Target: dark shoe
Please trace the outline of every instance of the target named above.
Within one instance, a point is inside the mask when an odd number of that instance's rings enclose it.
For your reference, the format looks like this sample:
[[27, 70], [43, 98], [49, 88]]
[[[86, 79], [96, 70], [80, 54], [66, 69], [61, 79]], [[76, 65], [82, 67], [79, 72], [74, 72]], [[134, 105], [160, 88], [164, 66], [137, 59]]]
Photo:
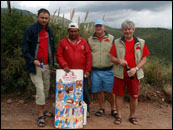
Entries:
[[120, 125], [122, 121], [122, 119], [121, 118], [117, 116], [115, 119], [114, 124], [116, 124]]
[[87, 118], [90, 118], [90, 112], [87, 111]]
[[46, 110], [43, 112], [44, 116], [49, 117], [54, 117], [54, 114], [53, 113], [48, 111], [49, 110]]
[[118, 112], [115, 110], [111, 110], [111, 115], [116, 118], [117, 116], [118, 118]]
[[138, 123], [137, 119], [135, 117], [131, 117], [130, 119], [129, 117], [129, 120], [132, 124], [137, 125]]
[[42, 121], [40, 120], [43, 119], [45, 120], [46, 118], [46, 116], [41, 116], [39, 117], [38, 117], [37, 121], [37, 125], [40, 127], [45, 127], [46, 124], [45, 121]]
[[101, 116], [105, 114], [105, 113], [104, 109], [100, 109], [94, 114], [97, 116]]

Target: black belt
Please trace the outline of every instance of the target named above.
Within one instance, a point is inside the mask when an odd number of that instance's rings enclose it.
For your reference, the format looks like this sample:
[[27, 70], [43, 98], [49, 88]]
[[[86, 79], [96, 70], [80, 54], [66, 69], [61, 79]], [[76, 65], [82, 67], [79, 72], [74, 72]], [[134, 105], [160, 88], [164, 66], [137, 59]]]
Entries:
[[103, 71], [110, 70], [114, 67], [113, 66], [109, 66], [109, 67], [100, 68], [92, 67], [93, 70], [99, 70]]

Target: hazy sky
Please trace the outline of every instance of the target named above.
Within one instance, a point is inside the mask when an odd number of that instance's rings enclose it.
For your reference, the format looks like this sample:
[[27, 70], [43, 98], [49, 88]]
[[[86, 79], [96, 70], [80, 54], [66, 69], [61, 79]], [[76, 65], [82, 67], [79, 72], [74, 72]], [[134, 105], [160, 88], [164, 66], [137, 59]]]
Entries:
[[[102, 19], [103, 15], [105, 15], [105, 24], [112, 27], [116, 28], [120, 28], [122, 22], [127, 19], [134, 21], [136, 27], [152, 27], [171, 28], [172, 30], [172, 1], [11, 1], [11, 4], [12, 8], [16, 8], [23, 9], [30, 11], [36, 14], [39, 8], [45, 8], [49, 10], [51, 14], [53, 14], [55, 10], [61, 8], [60, 15], [61, 16], [63, 16], [63, 12], [65, 14], [65, 18], [70, 19], [70, 13], [75, 7], [75, 14], [73, 20], [76, 23], [79, 15], [82, 23], [84, 20], [85, 15], [88, 9], [90, 10], [87, 22], [93, 22], [98, 19]], [[7, 7], [7, 1], [1, 1], [1, 7]]]

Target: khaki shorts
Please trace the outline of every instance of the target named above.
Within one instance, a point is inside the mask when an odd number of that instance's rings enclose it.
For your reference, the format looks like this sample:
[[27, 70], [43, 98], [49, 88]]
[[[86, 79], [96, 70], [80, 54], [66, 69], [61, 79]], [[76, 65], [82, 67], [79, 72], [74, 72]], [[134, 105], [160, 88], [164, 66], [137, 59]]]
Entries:
[[[50, 83], [50, 73], [49, 71], [47, 72], [48, 71], [43, 71], [42, 68], [38, 67], [36, 67], [36, 74], [30, 74], [31, 79], [36, 88], [36, 104], [39, 105], [45, 105], [46, 101], [46, 99], [47, 99], [49, 95]], [[49, 67], [50, 66], [46, 65], [44, 66], [49, 70]]]

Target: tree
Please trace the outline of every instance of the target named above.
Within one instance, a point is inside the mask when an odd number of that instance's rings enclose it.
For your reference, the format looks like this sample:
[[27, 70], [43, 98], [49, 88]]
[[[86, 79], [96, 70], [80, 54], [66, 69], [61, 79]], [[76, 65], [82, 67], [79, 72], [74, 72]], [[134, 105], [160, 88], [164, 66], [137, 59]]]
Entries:
[[11, 6], [10, 1], [7, 1], [8, 9], [11, 14]]
[[1, 92], [5, 91], [3, 92], [11, 91], [13, 92], [18, 90], [22, 92], [30, 82], [28, 76], [28, 75], [24, 70], [24, 66], [25, 62], [23, 57], [22, 54], [21, 41], [26, 30], [26, 28], [35, 22], [35, 20], [32, 15], [25, 15], [12, 8], [11, 13], [8, 11], [1, 13]]

